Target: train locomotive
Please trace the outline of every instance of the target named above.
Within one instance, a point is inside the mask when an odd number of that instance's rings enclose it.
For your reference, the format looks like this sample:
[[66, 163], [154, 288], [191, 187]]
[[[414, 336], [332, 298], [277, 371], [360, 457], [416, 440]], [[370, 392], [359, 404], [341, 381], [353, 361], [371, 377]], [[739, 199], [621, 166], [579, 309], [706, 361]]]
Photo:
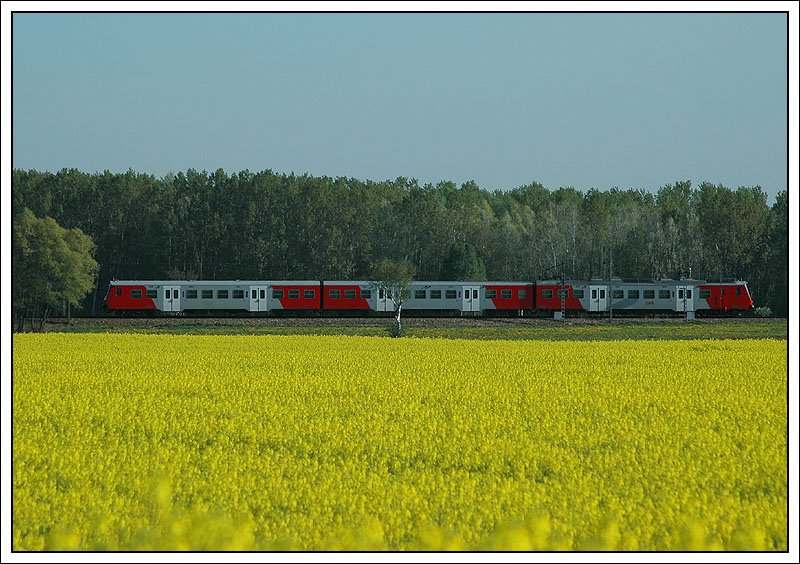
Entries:
[[[402, 299], [402, 313], [411, 315], [508, 316], [551, 316], [558, 319], [570, 314], [600, 315], [617, 313], [643, 316], [661, 314], [682, 315], [691, 320], [697, 314], [714, 316], [738, 314], [750, 310], [753, 304], [746, 281], [734, 279], [693, 279], [627, 280], [614, 278], [585, 280], [538, 280], [530, 282], [483, 281], [479, 282], [449, 281], [413, 281]], [[389, 289], [371, 281], [284, 281], [112, 280], [103, 302], [108, 315], [264, 316], [322, 314], [344, 316], [393, 315], [397, 308]]]

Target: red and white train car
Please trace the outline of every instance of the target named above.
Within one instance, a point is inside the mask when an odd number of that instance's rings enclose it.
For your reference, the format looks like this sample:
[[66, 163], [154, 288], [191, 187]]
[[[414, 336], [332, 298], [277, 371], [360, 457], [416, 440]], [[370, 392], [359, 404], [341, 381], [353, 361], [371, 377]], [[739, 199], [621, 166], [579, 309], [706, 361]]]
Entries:
[[589, 313], [613, 311], [643, 313], [674, 312], [693, 317], [695, 312], [702, 311], [724, 314], [749, 310], [753, 304], [746, 282], [734, 279], [720, 280], [669, 279], [624, 281], [618, 278], [611, 281], [596, 279], [589, 281], [556, 280], [538, 281], [536, 285], [536, 310], [543, 311], [585, 312]]
[[[491, 315], [520, 315], [538, 313], [557, 317], [564, 313], [599, 314], [610, 310], [645, 314], [660, 312], [684, 313], [689, 318], [699, 311], [724, 314], [749, 310], [753, 304], [746, 282], [738, 280], [682, 280], [633, 281], [593, 279], [589, 281], [567, 280], [542, 280], [534, 282], [511, 282], [413, 281], [403, 302], [403, 311], [422, 314]], [[131, 281], [111, 281], [105, 300], [106, 309], [111, 313], [220, 314], [272, 315], [320, 312], [342, 315], [390, 314], [397, 309], [388, 290], [368, 281]]]

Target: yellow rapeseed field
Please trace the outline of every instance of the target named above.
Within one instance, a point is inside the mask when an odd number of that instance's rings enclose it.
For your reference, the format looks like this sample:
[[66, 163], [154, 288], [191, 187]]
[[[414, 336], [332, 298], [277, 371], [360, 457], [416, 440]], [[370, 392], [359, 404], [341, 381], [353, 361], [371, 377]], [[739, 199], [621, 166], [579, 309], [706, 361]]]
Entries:
[[787, 550], [787, 345], [785, 341], [721, 341], [523, 342], [294, 336], [16, 335], [13, 342], [13, 550]]

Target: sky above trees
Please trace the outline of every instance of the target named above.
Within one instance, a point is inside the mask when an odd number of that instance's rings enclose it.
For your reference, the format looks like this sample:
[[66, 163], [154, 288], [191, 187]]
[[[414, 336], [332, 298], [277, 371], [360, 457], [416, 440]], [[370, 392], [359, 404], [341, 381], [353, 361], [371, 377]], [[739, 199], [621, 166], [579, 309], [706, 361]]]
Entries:
[[552, 189], [568, 186], [578, 189], [641, 188], [653, 192], [674, 181], [762, 187], [773, 203], [776, 193], [787, 188], [787, 20], [785, 14], [567, 14], [522, 13], [454, 14], [125, 14], [27, 13], [13, 15], [13, 168], [54, 171], [71, 166], [87, 172], [136, 170], [160, 176], [172, 171], [226, 169], [352, 177], [380, 181], [404, 176], [426, 182], [473, 180], [486, 189], [510, 189], [536, 181]]

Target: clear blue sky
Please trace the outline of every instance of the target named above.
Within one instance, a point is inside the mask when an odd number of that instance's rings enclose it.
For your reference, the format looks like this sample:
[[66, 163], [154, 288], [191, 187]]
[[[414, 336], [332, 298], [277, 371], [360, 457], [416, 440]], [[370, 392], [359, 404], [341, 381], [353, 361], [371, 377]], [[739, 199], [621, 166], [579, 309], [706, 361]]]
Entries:
[[508, 189], [537, 180], [549, 188], [642, 188], [653, 191], [677, 180], [720, 183], [730, 187], [760, 185], [771, 197], [787, 187], [787, 20], [784, 14], [18, 14], [13, 16], [13, 167], [54, 171], [71, 166], [87, 172], [135, 170], [160, 176], [189, 168], [289, 172], [383, 180], [404, 176], [426, 182], [475, 180], [483, 189]]

